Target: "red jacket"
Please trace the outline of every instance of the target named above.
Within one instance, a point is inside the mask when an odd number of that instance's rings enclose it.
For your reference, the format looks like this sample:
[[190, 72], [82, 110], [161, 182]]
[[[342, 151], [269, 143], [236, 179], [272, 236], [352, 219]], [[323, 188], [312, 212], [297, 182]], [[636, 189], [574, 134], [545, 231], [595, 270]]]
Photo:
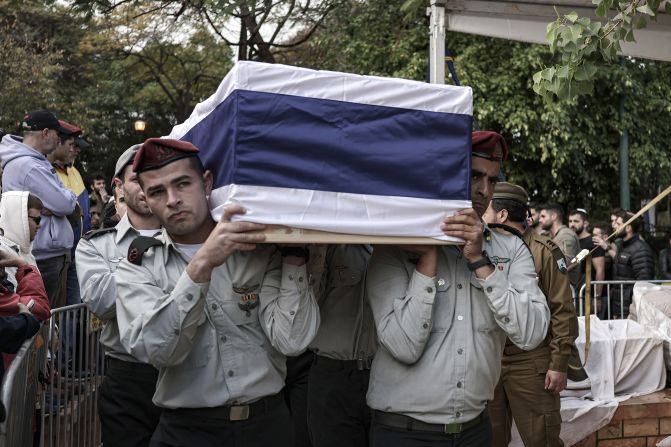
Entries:
[[34, 300], [34, 305], [31, 311], [34, 316], [41, 322], [48, 320], [51, 314], [49, 300], [42, 279], [37, 267], [26, 264], [17, 268], [15, 277], [18, 285], [16, 292], [9, 292], [0, 295], [0, 316], [13, 316], [18, 314], [18, 302], [22, 303], [26, 306], [32, 300]]

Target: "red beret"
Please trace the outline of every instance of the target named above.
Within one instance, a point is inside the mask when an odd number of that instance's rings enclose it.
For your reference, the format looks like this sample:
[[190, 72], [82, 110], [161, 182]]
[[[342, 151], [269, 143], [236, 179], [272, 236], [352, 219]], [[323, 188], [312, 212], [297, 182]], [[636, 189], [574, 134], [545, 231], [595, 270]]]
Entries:
[[133, 171], [140, 172], [160, 168], [177, 160], [198, 155], [199, 150], [191, 142], [167, 138], [149, 138], [144, 142], [135, 156], [133, 164]]
[[476, 131], [472, 133], [472, 155], [494, 161], [504, 161], [507, 159], [508, 151], [506, 141], [501, 134], [491, 131]]

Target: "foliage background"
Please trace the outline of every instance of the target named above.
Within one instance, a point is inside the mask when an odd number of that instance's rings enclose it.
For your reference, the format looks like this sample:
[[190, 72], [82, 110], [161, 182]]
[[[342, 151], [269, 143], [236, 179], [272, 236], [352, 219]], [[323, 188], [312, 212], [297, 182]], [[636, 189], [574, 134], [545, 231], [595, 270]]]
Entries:
[[[198, 12], [176, 14], [180, 2], [157, 2], [173, 9], [146, 12], [133, 3], [98, 11], [81, 0], [75, 5], [52, 2], [0, 0], [0, 28], [8, 31], [0, 34], [0, 127], [13, 132], [24, 112], [43, 107], [53, 109], [60, 117], [82, 127], [94, 148], [81, 156], [80, 164], [85, 178], [101, 170], [108, 177], [117, 157], [124, 149], [146, 137], [168, 134], [172, 126], [186, 118], [196, 103], [212, 94], [241, 51], [208, 29]], [[671, 64], [626, 58], [623, 62], [598, 69], [593, 94], [562, 102], [547, 103], [533, 92], [532, 74], [554, 64], [548, 47], [474, 36], [448, 33], [448, 46], [456, 55], [456, 68], [462, 84], [473, 88], [475, 117], [480, 128], [500, 131], [508, 140], [512, 155], [505, 167], [507, 178], [524, 186], [535, 201], [556, 201], [568, 208], [586, 207], [595, 220], [604, 220], [609, 209], [619, 204], [618, 151], [621, 130], [629, 129], [632, 207], [636, 208], [671, 182], [671, 161], [668, 138], [671, 133]], [[425, 80], [428, 49], [428, 22], [423, 5], [401, 11], [402, 0], [331, 0], [329, 12], [319, 23], [295, 21], [270, 50], [274, 61], [311, 68]], [[133, 121], [140, 116], [148, 122], [145, 134], [139, 135], [133, 129]], [[621, 94], [627, 94], [627, 108], [623, 121], [617, 113]], [[200, 2], [214, 11], [221, 2]], [[668, 210], [668, 202], [660, 210]]]

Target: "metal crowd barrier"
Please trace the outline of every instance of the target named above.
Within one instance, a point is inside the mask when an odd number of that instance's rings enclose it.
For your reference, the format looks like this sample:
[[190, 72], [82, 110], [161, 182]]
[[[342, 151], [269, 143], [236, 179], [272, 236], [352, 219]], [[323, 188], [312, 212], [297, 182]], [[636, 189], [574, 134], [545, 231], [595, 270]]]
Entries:
[[[628, 311], [625, 313], [625, 291], [631, 290], [636, 282], [641, 282], [634, 280], [621, 281], [592, 281], [592, 305], [590, 308], [590, 313], [598, 316], [603, 319], [624, 318], [628, 317]], [[576, 297], [574, 293], [574, 300], [577, 300], [576, 307], [579, 316], [584, 316], [584, 302], [586, 285], [583, 284]], [[612, 291], [619, 291], [620, 314], [612, 314]], [[603, 285], [601, 304], [606, 307], [599, 312], [594, 304], [595, 300], [596, 290], [598, 285]], [[669, 280], [644, 280], [644, 282], [659, 284], [669, 284]]]
[[46, 388], [43, 401], [41, 440], [41, 447], [93, 447], [101, 445], [101, 431], [97, 408], [97, 395], [104, 373], [104, 356], [99, 342], [101, 326], [84, 304], [77, 304], [52, 310], [52, 315], [49, 326], [49, 351], [46, 357]]
[[[6, 420], [0, 424], [0, 447], [11, 447], [32, 446], [35, 434], [34, 427], [36, 420], [36, 410], [41, 394], [39, 387], [39, 377], [44, 364], [44, 359], [47, 345], [45, 340], [46, 330], [44, 326], [37, 334], [30, 339], [25, 341], [5, 372], [0, 397], [5, 407], [6, 413]], [[0, 361], [4, 360], [0, 355]]]

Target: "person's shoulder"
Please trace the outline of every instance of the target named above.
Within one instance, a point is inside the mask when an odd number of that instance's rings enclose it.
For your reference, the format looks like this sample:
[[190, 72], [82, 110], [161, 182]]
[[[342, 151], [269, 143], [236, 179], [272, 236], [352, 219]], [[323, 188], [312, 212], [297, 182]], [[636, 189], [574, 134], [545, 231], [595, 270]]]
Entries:
[[127, 259], [130, 263], [138, 266], [142, 265], [145, 254], [147, 254], [151, 248], [159, 247], [164, 245], [165, 241], [158, 235], [157, 237], [145, 236], [138, 236], [131, 242], [128, 250]]
[[93, 230], [88, 231], [82, 238], [87, 241], [91, 241], [95, 239], [101, 238], [106, 235], [113, 238], [117, 230], [114, 226], [109, 228], [105, 228]]

